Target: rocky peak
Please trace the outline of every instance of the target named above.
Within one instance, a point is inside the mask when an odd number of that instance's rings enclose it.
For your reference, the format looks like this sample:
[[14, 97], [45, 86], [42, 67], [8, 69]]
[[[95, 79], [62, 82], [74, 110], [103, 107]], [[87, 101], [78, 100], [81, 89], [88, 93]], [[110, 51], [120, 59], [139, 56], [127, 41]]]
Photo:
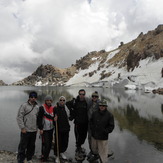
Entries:
[[20, 81], [13, 83], [13, 85], [48, 85], [62, 85], [70, 79], [74, 74], [76, 70], [77, 69], [73, 66], [69, 68], [65, 69], [60, 69], [55, 67], [51, 65], [44, 65], [42, 64], [37, 68], [35, 72], [34, 72], [29, 76]]
[[0, 86], [6, 86], [7, 84], [2, 80], [0, 80]]

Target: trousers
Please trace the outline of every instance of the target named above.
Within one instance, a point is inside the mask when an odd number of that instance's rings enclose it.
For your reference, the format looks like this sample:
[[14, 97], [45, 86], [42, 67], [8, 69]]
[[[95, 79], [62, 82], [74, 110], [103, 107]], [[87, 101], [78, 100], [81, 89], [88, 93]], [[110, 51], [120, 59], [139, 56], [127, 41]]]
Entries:
[[20, 138], [20, 142], [18, 148], [18, 153], [17, 157], [18, 163], [23, 163], [25, 159], [26, 157], [28, 162], [30, 160], [31, 160], [34, 154], [35, 150], [35, 146], [36, 136], [37, 132], [32, 132], [22, 133], [21, 131]]
[[91, 138], [91, 144], [92, 150], [94, 154], [99, 154], [100, 158], [102, 163], [108, 163], [108, 140], [97, 140], [92, 137]]
[[42, 151], [42, 156], [44, 159], [48, 159], [52, 144], [53, 134], [53, 129], [49, 130], [45, 130], [43, 131], [42, 140], [42, 148], [41, 153]]

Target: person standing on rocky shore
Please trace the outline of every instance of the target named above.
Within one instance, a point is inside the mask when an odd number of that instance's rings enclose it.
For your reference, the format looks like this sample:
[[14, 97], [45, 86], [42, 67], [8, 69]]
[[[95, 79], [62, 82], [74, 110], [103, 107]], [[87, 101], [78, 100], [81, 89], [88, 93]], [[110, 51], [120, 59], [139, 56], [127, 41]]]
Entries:
[[54, 119], [56, 124], [55, 129], [55, 133], [54, 137], [55, 137], [54, 151], [54, 155], [57, 156], [55, 160], [56, 163], [60, 162], [60, 158], [64, 160], [67, 160], [67, 156], [65, 154], [66, 149], [67, 151], [69, 141], [69, 137], [70, 127], [69, 120], [70, 112], [66, 105], [66, 98], [64, 96], [60, 96], [62, 97], [59, 97], [59, 100], [54, 108], [54, 114], [56, 118]]
[[96, 91], [92, 93], [92, 99], [91, 97], [88, 101], [88, 142], [90, 151], [88, 155], [87, 156], [87, 160], [91, 159], [92, 154], [93, 154], [91, 146], [91, 133], [90, 124], [90, 120], [92, 116], [93, 112], [97, 111], [99, 107], [99, 101], [100, 103], [98, 92]]
[[76, 152], [75, 156], [76, 160], [84, 160], [85, 156], [85, 149], [82, 148], [82, 144], [83, 145], [85, 141], [87, 136], [88, 124], [88, 106], [87, 101], [85, 95], [86, 95], [86, 91], [84, 89], [80, 89], [78, 92], [78, 95], [75, 100], [73, 97], [73, 100], [66, 102], [66, 104], [70, 111], [70, 120], [74, 120], [74, 128], [76, 143]]
[[113, 131], [114, 127], [114, 119], [113, 115], [107, 108], [107, 104], [106, 100], [101, 100], [99, 103], [99, 107], [97, 111], [93, 112], [92, 116], [90, 120], [91, 136], [91, 145], [92, 151], [94, 155], [95, 158], [99, 158], [97, 157], [99, 154], [101, 162], [102, 163], [108, 163], [108, 143], [109, 133], [111, 133]]
[[39, 109], [39, 106], [38, 106], [36, 101], [37, 97], [37, 93], [34, 91], [33, 91], [29, 93], [29, 97], [28, 101], [21, 105], [18, 111], [17, 118], [17, 122], [19, 127], [21, 131], [20, 138], [20, 142], [18, 148], [18, 152], [17, 159], [18, 163], [24, 163], [25, 158], [26, 158], [28, 163], [32, 163], [32, 158], [35, 152], [35, 145], [37, 130], [37, 117]]
[[45, 98], [45, 102], [41, 107], [40, 105], [37, 119], [37, 124], [40, 131], [40, 133], [42, 140], [42, 148], [41, 153], [42, 153], [41, 157], [41, 161], [44, 162], [48, 160], [49, 154], [51, 149], [53, 136], [54, 124], [54, 107], [52, 105], [53, 100], [51, 96], [49, 95], [48, 94]]

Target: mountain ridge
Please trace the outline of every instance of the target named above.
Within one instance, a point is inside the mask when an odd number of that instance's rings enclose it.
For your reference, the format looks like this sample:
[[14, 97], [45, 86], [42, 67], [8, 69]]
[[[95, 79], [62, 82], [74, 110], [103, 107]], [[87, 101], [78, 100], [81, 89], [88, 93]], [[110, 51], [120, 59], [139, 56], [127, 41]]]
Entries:
[[[80, 81], [76, 82], [77, 81], [77, 77], [82, 70], [79, 81], [82, 77], [81, 83], [87, 82], [86, 86], [93, 83], [104, 82], [108, 82], [113, 80], [113, 75], [115, 82], [122, 77], [123, 73], [118, 71], [121, 69], [127, 73], [134, 72], [138, 68], [140, 68], [140, 63], [148, 58], [149, 58], [150, 62], [162, 61], [163, 55], [163, 25], [158, 25], [157, 28], [144, 34], [141, 32], [138, 37], [130, 42], [125, 44], [121, 42], [119, 47], [111, 51], [104, 51], [106, 50], [88, 52], [89, 53], [82, 57], [69, 67], [64, 69], [58, 68], [51, 65], [40, 65], [32, 74], [25, 78], [19, 81], [12, 83], [12, 85], [33, 85], [37, 86], [42, 85], [53, 85], [57, 86], [61, 85], [62, 86], [66, 85], [68, 86], [80, 83]], [[127, 80], [132, 81], [133, 79], [133, 75], [125, 77]], [[159, 75], [161, 76], [161, 70], [163, 66], [160, 66], [160, 71], [155, 73], [160, 73]], [[116, 67], [116, 71], [112, 69]], [[92, 70], [91, 67], [95, 67]], [[146, 82], [151, 82], [150, 80]], [[73, 79], [76, 78], [76, 81]]]

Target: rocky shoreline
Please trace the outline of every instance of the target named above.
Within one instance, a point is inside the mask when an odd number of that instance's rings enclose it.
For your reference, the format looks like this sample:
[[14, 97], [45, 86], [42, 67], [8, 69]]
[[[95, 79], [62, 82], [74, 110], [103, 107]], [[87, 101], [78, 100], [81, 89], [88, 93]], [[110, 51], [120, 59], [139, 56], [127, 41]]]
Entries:
[[7, 151], [0, 151], [0, 163], [16, 163], [17, 162], [16, 159], [16, 153], [11, 152]]
[[[0, 152], [0, 163], [17, 163], [17, 154], [13, 152], [2, 150]], [[33, 163], [40, 163], [40, 161], [39, 156], [34, 156], [33, 161], [32, 159]], [[48, 163], [53, 162], [54, 162], [54, 157], [50, 157], [48, 162], [46, 163], [50, 162]], [[26, 161], [25, 163], [27, 163]]]

